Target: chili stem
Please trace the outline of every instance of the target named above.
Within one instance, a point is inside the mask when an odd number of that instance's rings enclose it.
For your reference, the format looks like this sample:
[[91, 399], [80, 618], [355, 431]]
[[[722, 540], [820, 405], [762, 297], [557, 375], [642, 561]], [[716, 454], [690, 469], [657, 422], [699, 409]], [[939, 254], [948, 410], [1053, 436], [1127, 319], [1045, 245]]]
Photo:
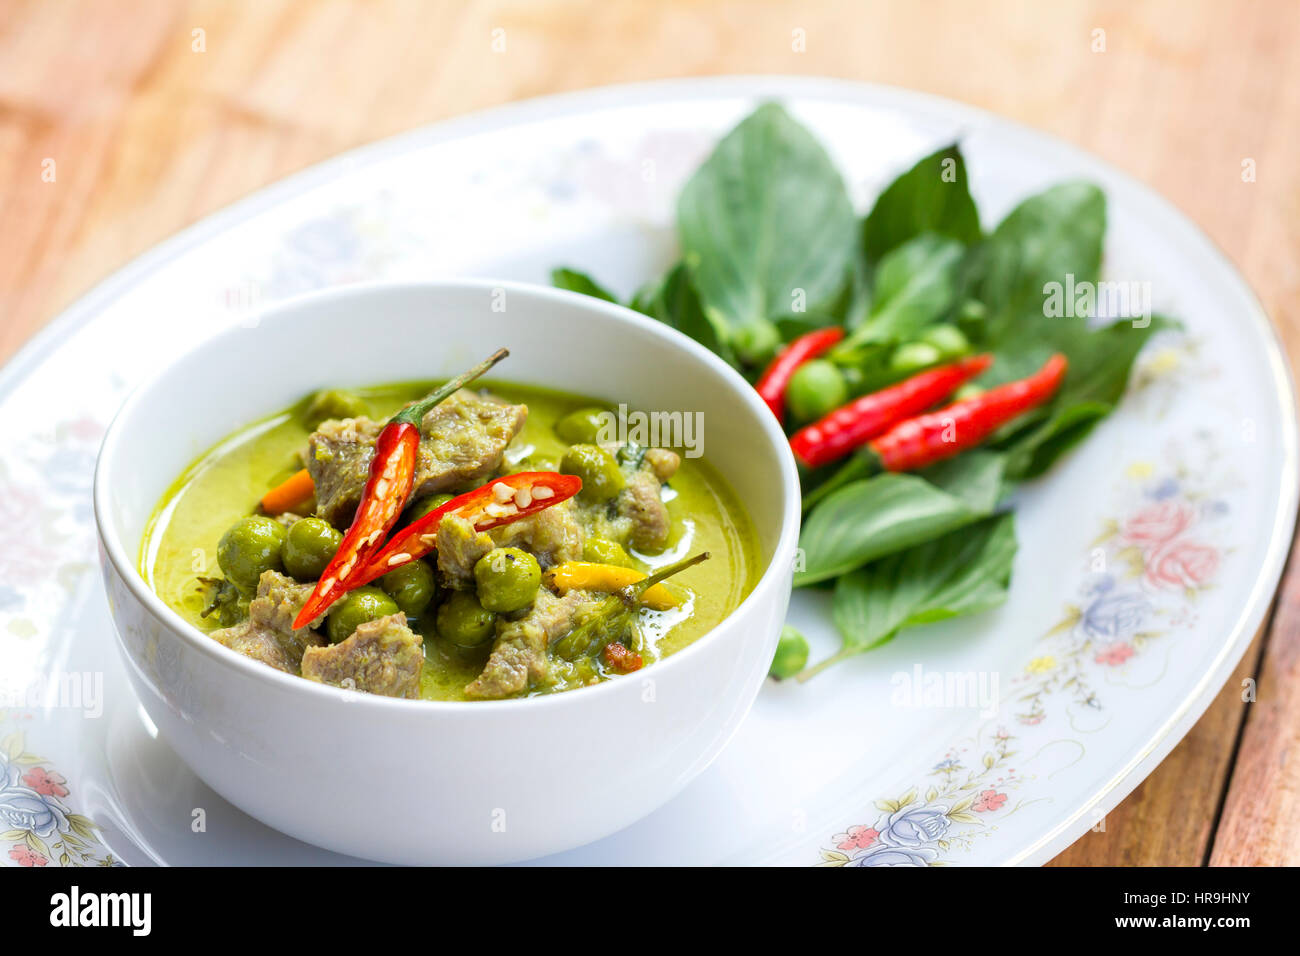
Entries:
[[648, 589], [674, 575], [711, 557], [710, 552], [705, 551], [662, 568], [649, 576], [622, 588], [615, 592], [624, 603], [630, 606], [639, 605], [641, 597]]
[[424, 398], [406, 407], [389, 420], [389, 424], [406, 423], [418, 427], [425, 414], [432, 408], [469, 383], [484, 374], [495, 365], [509, 355], [508, 349], [502, 348], [468, 371], [448, 381]]
[[806, 682], [830, 667], [868, 648], [844, 648], [819, 662], [806, 668], [795, 675], [794, 679], [800, 683]]

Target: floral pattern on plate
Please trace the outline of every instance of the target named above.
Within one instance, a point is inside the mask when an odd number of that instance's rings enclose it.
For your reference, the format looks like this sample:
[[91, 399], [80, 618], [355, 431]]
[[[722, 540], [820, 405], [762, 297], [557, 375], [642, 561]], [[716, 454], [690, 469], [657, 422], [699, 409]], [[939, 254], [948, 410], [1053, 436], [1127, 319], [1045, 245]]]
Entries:
[[1195, 622], [1197, 597], [1212, 586], [1230, 549], [1212, 542], [1223, 539], [1230, 509], [1229, 497], [1240, 486], [1231, 472], [1202, 467], [1218, 457], [1205, 433], [1172, 450], [1176, 456], [1193, 449], [1197, 464], [1179, 461], [1162, 469], [1147, 460], [1130, 463], [1120, 489], [1125, 504], [1118, 517], [1107, 520], [1086, 556], [1079, 600], [1066, 603], [1062, 617], [1040, 640], [1040, 650], [1012, 680], [1011, 693], [1004, 695], [992, 734], [950, 748], [930, 772], [931, 782], [910, 788], [901, 797], [874, 801], [879, 814], [869, 823], [857, 823], [832, 836], [830, 846], [821, 848], [821, 866], [937, 866], [958, 849], [970, 849], [976, 839], [991, 832], [995, 820], [1014, 812], [1024, 803], [1010, 796], [1032, 778], [1009, 765], [1028, 740], [1018, 740], [1006, 727], [1014, 721], [1039, 743], [1062, 730], [1053, 723], [1075, 723], [1063, 714], [1053, 721], [1053, 704], [1063, 711], [1105, 709], [1103, 694], [1097, 689], [1108, 671], [1127, 668], [1155, 642]]
[[5, 864], [22, 867], [120, 865], [100, 842], [98, 826], [88, 817], [71, 812], [66, 802], [71, 793], [69, 782], [43, 758], [25, 750], [25, 736], [20, 730], [0, 739], [0, 829], [0, 845], [6, 845]]

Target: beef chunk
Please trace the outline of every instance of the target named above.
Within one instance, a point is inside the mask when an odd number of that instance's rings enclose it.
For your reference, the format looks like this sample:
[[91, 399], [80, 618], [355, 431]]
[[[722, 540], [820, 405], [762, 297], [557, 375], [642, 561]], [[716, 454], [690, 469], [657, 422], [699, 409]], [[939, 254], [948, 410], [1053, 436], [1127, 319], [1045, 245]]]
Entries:
[[569, 560], [581, 560], [586, 537], [586, 533], [579, 519], [575, 499], [568, 499], [525, 518], [492, 530], [488, 534], [496, 546], [520, 548], [534, 555], [544, 570]]
[[287, 673], [296, 673], [306, 648], [324, 644], [324, 639], [312, 629], [320, 624], [323, 616], [310, 623], [307, 628], [293, 630], [292, 623], [313, 591], [314, 584], [299, 584], [291, 578], [274, 571], [265, 571], [260, 578], [256, 597], [250, 602], [248, 619], [236, 625], [212, 632], [211, 637], [223, 645]]
[[497, 635], [487, 663], [478, 677], [465, 688], [467, 697], [479, 699], [498, 699], [515, 695], [539, 683], [544, 683], [550, 672], [548, 646], [569, 630], [579, 609], [597, 599], [588, 592], [575, 589], [558, 598], [545, 588], [541, 588], [532, 607], [524, 617], [513, 621], [498, 619]]
[[[305, 628], [298, 632], [293, 631], [292, 624], [315, 588], [315, 582], [301, 584], [289, 576], [273, 571], [266, 571], [260, 576], [257, 596], [250, 605], [250, 619], [254, 620], [285, 634], [301, 635]], [[324, 618], [324, 613], [309, 624], [309, 628], [318, 627]]]
[[413, 699], [420, 697], [420, 680], [424, 659], [421, 637], [410, 630], [403, 614], [398, 613], [360, 625], [348, 638], [338, 644], [308, 648], [302, 659], [302, 676], [310, 680], [386, 696]]
[[478, 560], [491, 551], [495, 544], [489, 534], [475, 531], [472, 522], [453, 514], [442, 517], [437, 534], [437, 561], [438, 569], [444, 583], [452, 588], [464, 590], [474, 588], [473, 569]]
[[654, 467], [648, 463], [631, 475], [616, 500], [616, 506], [619, 516], [630, 520], [629, 541], [637, 550], [653, 552], [661, 550], [667, 542], [671, 524], [669, 515], [661, 494], [661, 482]]
[[422, 438], [417, 466], [416, 484], [413, 496], [418, 497], [479, 483], [499, 470], [505, 449], [524, 425], [528, 411], [526, 405], [512, 405], [487, 395], [461, 389], [427, 413], [421, 423]]
[[[507, 403], [463, 388], [432, 409], [423, 417], [412, 498], [422, 497], [481, 482], [499, 469], [505, 449], [526, 421], [527, 406]], [[351, 520], [363, 492], [382, 423], [363, 417], [323, 422], [309, 440], [306, 464], [316, 486], [317, 514], [337, 527], [345, 527]]]
[[211, 636], [219, 643], [239, 653], [287, 673], [296, 673], [296, 665], [276, 634], [272, 631], [254, 626], [251, 621], [245, 621], [231, 627], [212, 632]]
[[367, 480], [377, 438], [384, 425], [365, 417], [324, 421], [309, 438], [306, 465], [315, 485], [318, 515], [337, 527], [344, 528], [351, 522]]

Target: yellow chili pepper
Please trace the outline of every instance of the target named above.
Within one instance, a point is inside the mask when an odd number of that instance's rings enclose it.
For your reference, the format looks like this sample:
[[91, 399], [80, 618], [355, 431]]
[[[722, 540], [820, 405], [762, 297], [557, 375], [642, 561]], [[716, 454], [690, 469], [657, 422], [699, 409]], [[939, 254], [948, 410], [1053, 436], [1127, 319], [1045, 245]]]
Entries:
[[[590, 590], [611, 593], [646, 578], [646, 574], [638, 570], [614, 565], [588, 562], [570, 561], [559, 565], [547, 572], [548, 584], [562, 592], [574, 589]], [[666, 610], [677, 607], [682, 603], [682, 599], [663, 584], [655, 584], [646, 590], [641, 599], [643, 605], [655, 610]]]

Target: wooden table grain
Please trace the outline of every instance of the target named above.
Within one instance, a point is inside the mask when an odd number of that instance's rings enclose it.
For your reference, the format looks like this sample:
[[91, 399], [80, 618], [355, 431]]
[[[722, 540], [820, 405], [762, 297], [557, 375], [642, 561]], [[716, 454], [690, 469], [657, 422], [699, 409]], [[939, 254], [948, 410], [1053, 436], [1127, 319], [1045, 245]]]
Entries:
[[[806, 2], [651, 0], [492, 2], [322, 0], [6, 0], [0, 3], [0, 361], [99, 279], [180, 228], [273, 180], [356, 145], [422, 124], [516, 99], [600, 85], [669, 77], [743, 73], [813, 74], [895, 84], [965, 101], [1052, 132], [1101, 156], [1167, 195], [1218, 242], [1254, 286], [1295, 360], [1300, 353], [1300, 228], [1300, 5], [1290, 0], [1227, 2]], [[1053, 862], [1068, 865], [1300, 864], [1300, 760], [1300, 701], [1300, 570], [1289, 566], [1271, 618], [1208, 712], [1158, 769], [1104, 821]]]

